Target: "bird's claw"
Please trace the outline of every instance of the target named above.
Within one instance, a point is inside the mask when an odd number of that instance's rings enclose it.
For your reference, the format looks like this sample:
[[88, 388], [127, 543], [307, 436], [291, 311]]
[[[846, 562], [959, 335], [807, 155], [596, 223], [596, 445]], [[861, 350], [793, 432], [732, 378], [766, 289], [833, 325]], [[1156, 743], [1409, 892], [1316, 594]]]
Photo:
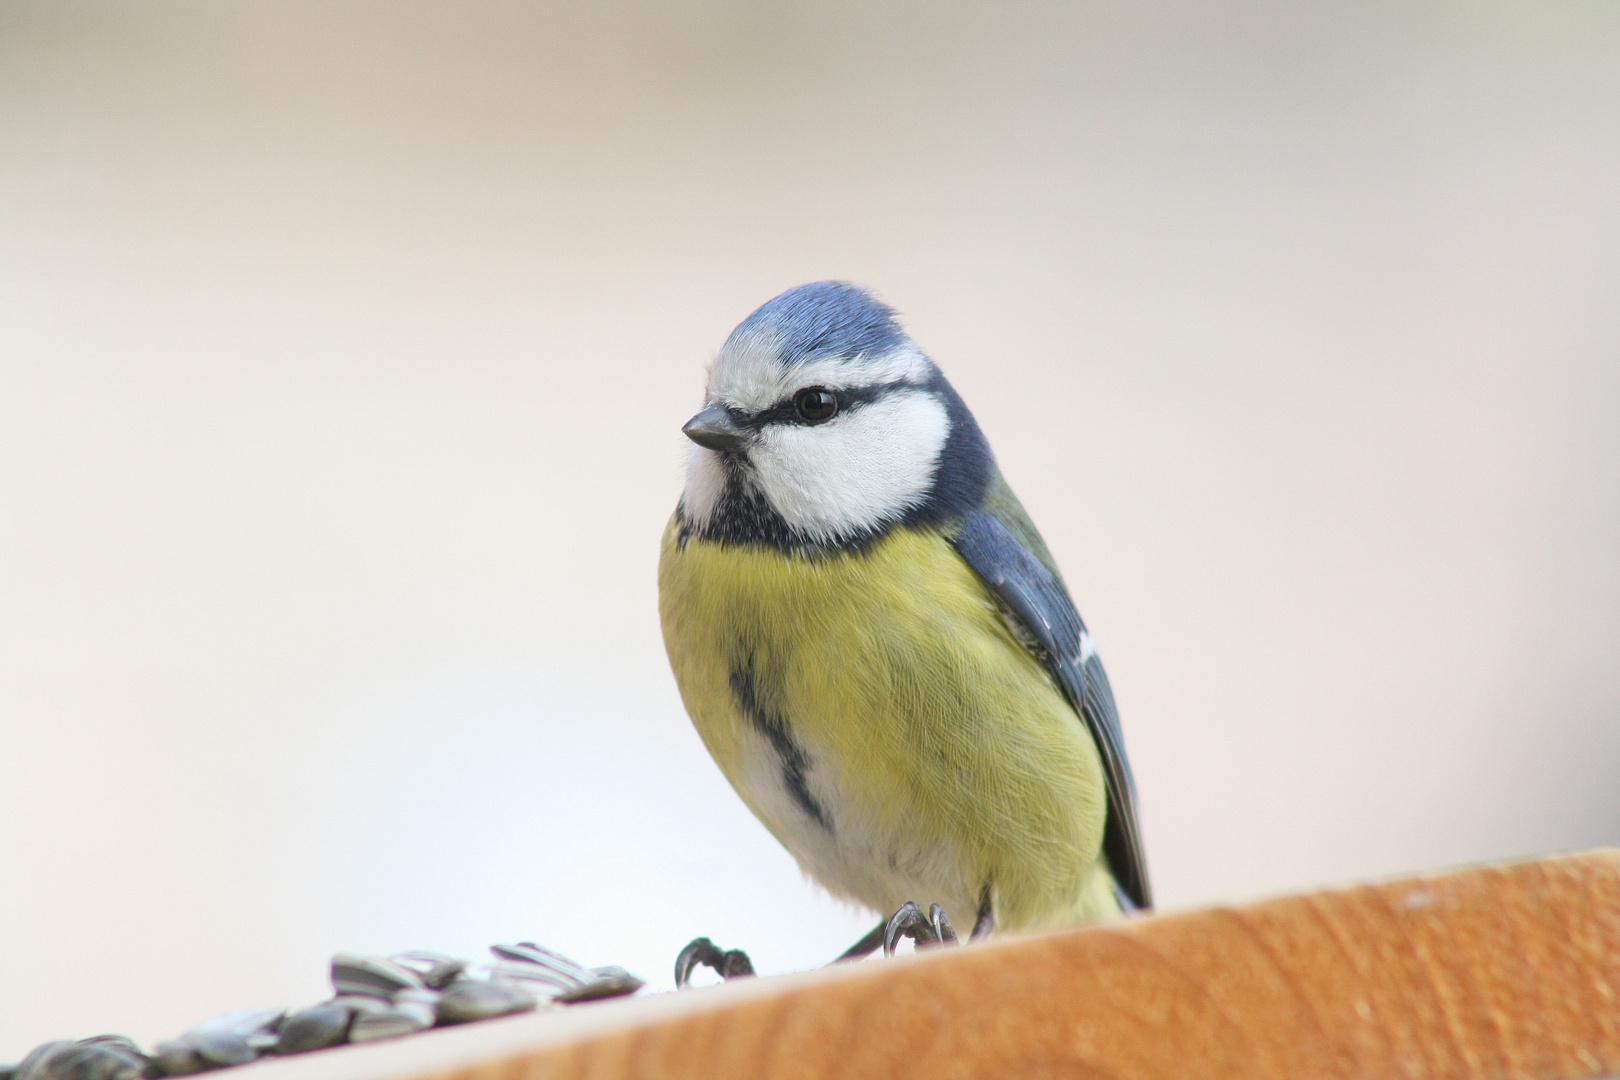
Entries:
[[928, 915], [924, 915], [919, 905], [909, 900], [890, 918], [885, 926], [883, 944], [885, 956], [893, 956], [899, 940], [903, 937], [910, 937], [918, 948], [949, 942], [957, 942], [957, 937], [941, 905], [937, 903], [931, 905]]
[[699, 937], [690, 942], [678, 955], [675, 966], [675, 981], [678, 989], [689, 988], [691, 974], [699, 966], [706, 966], [717, 972], [725, 980], [751, 976], [755, 974], [749, 957], [742, 949], [722, 950], [706, 937]]

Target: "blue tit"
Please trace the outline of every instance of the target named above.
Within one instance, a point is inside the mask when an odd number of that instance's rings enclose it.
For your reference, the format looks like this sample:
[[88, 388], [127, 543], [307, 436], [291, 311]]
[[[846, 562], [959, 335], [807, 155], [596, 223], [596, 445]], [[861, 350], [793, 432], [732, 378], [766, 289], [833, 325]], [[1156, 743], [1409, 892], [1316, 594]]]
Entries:
[[[682, 428], [690, 441], [684, 492], [663, 537], [659, 570], [660, 614], [666, 649], [686, 708], [707, 749], [744, 802], [813, 880], [835, 895], [892, 916], [845, 955], [862, 955], [907, 933], [921, 943], [955, 935], [944, 912], [972, 913], [975, 937], [995, 928], [1033, 930], [1111, 918], [1152, 904], [1130, 769], [1108, 678], [1048, 548], [1006, 482], [972, 414], [938, 367], [907, 337], [891, 309], [849, 282], [820, 282], [794, 288], [765, 303], [733, 330], [709, 371], [704, 408]], [[681, 954], [678, 983], [701, 961], [733, 974], [749, 966], [744, 954], [723, 954], [701, 938]]]

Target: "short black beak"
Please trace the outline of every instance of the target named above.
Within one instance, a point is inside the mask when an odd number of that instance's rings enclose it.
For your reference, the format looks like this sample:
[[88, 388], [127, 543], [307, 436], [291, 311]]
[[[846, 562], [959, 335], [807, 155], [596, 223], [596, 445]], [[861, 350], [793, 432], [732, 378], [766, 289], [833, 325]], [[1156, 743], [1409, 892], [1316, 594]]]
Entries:
[[708, 449], [722, 451], [739, 449], [746, 437], [747, 432], [735, 422], [726, 408], [720, 405], [710, 405], [688, 421], [682, 428], [683, 433], [694, 442]]

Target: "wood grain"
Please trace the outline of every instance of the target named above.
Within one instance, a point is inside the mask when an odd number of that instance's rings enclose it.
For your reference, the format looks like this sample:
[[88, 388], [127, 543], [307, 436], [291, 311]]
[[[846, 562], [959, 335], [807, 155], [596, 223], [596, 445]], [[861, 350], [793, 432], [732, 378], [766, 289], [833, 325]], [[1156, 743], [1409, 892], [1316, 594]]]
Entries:
[[1490, 866], [1046, 935], [1013, 938], [908, 957], [494, 1022], [253, 1066], [251, 1080], [569, 1080], [775, 1078], [1176, 1078], [1596, 1078], [1620, 1073], [1620, 850], [1607, 850]]

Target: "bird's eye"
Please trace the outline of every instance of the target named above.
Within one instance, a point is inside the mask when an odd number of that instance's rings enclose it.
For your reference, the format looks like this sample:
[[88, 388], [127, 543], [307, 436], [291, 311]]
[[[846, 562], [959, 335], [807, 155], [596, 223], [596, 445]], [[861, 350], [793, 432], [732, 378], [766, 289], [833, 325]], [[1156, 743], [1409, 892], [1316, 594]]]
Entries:
[[798, 391], [794, 398], [794, 406], [797, 413], [802, 419], [811, 422], [821, 422], [831, 418], [838, 410], [838, 401], [833, 392], [821, 387], [811, 387]]

